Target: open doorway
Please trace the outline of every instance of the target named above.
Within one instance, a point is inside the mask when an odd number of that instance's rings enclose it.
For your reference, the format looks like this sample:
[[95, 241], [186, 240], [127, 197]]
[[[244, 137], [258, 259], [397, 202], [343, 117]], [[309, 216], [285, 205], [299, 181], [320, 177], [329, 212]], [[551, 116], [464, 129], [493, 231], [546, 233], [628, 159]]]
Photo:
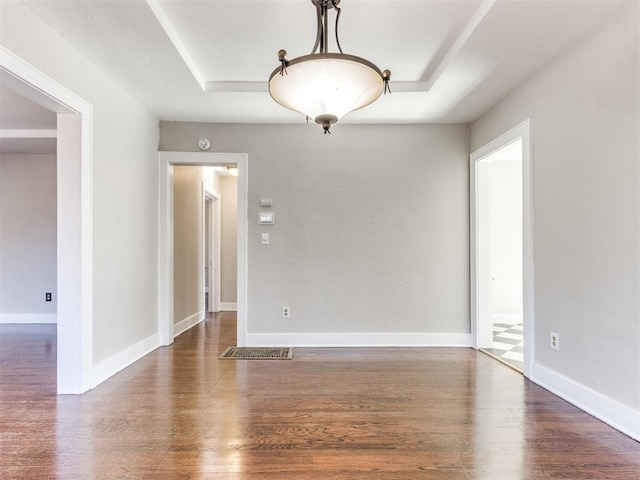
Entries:
[[203, 183], [204, 221], [203, 242], [204, 248], [203, 259], [204, 257], [203, 273], [206, 301], [202, 311], [209, 313], [217, 313], [223, 311], [237, 311], [237, 200], [238, 190], [236, 173], [237, 169], [233, 164], [225, 167], [214, 166], [209, 168], [213, 170], [217, 176], [214, 188], [208, 192]]
[[173, 200], [172, 216], [173, 226], [173, 300], [174, 336], [179, 335], [206, 319], [209, 313], [235, 309], [236, 296], [237, 260], [236, 210], [237, 200], [236, 178], [224, 167], [201, 165], [172, 165], [171, 170], [171, 192]]
[[92, 348], [92, 292], [93, 286], [91, 224], [91, 162], [92, 106], [47, 76], [4, 48], [0, 46], [0, 83], [41, 106], [57, 114], [57, 163], [56, 167], [57, 217], [57, 245], [56, 250], [57, 282], [57, 347], [56, 370], [57, 393], [82, 393], [91, 388]]
[[524, 343], [522, 289], [523, 282], [522, 263], [522, 139], [518, 139], [478, 161], [477, 197], [479, 251], [481, 256], [479, 263], [478, 278], [481, 283], [480, 310], [479, 324], [482, 332], [479, 347], [515, 369], [522, 371], [524, 364]]
[[204, 284], [205, 304], [202, 309], [208, 314], [220, 311], [220, 204], [220, 199], [216, 197], [214, 193], [206, 191], [203, 192], [204, 200], [204, 217], [203, 221], [204, 229], [203, 233], [204, 255], [203, 275], [204, 279]]
[[472, 331], [475, 347], [481, 349], [504, 363], [528, 376], [532, 357], [532, 297], [533, 273], [531, 257], [530, 220], [530, 183], [529, 124], [526, 122], [471, 154], [471, 267]]
[[[187, 167], [226, 167], [233, 164], [237, 165], [238, 178], [233, 178], [233, 189], [226, 203], [234, 205], [233, 220], [227, 230], [233, 230], [233, 247], [230, 261], [234, 264], [235, 276], [230, 277], [236, 297], [238, 344], [243, 346], [246, 341], [246, 300], [247, 222], [246, 212], [247, 206], [247, 154], [173, 152], [160, 152], [160, 203], [159, 272], [160, 286], [159, 325], [161, 344], [168, 345], [172, 343], [177, 332], [185, 330], [196, 318], [195, 313], [188, 322], [176, 315], [176, 282], [184, 272], [178, 272], [177, 267], [184, 267], [176, 258], [175, 233], [181, 234], [181, 229], [174, 224], [181, 220], [174, 216], [175, 211], [189, 212], [180, 208], [174, 208], [178, 193], [174, 189], [177, 170]], [[201, 287], [197, 287], [202, 297], [199, 304], [204, 314], [204, 275], [205, 242], [204, 227], [200, 227], [199, 234], [201, 245], [194, 248], [203, 254], [199, 263]], [[213, 202], [214, 208], [214, 226], [215, 220], [216, 204], [220, 204], [223, 211], [225, 195], [224, 181], [221, 181], [220, 194], [216, 194], [215, 189], [209, 190], [212, 197], [221, 199]], [[205, 216], [207, 192], [203, 185], [199, 199], [202, 206], [201, 218]], [[224, 212], [218, 216], [220, 220], [221, 251], [225, 240]], [[221, 294], [220, 310], [226, 310], [224, 294], [224, 278], [218, 282]], [[220, 254], [220, 270], [224, 270], [224, 255]], [[212, 279], [215, 293], [216, 278]]]
[[56, 216], [56, 133], [57, 113], [43, 107], [0, 83], [0, 159], [0, 361], [5, 390], [27, 391], [37, 394], [50, 394], [56, 392], [56, 345], [57, 289], [56, 250], [57, 237]]

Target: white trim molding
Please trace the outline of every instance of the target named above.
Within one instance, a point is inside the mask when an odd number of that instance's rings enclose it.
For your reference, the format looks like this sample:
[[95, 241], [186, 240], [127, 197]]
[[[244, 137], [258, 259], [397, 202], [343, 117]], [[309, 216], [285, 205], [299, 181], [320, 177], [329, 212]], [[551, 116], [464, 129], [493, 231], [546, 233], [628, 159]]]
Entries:
[[159, 347], [159, 335], [156, 333], [123, 350], [122, 350], [98, 363], [93, 367], [91, 388], [94, 388], [114, 375], [128, 367], [140, 359], [153, 351]]
[[190, 316], [185, 318], [174, 325], [174, 338], [178, 336], [191, 328], [201, 322], [205, 319], [204, 311], [200, 311]]
[[0, 138], [6, 139], [31, 138], [57, 138], [57, 129], [3, 129], [5, 130], [0, 129]]
[[237, 311], [237, 303], [235, 302], [220, 302], [220, 311]]
[[443, 333], [278, 333], [247, 333], [247, 345], [271, 347], [279, 346], [294, 347], [472, 347], [472, 341], [471, 334]]
[[479, 173], [478, 162], [505, 146], [519, 139], [522, 140], [522, 208], [523, 242], [522, 248], [523, 260], [523, 323], [525, 347], [524, 352], [524, 376], [530, 377], [534, 359], [534, 274], [532, 228], [533, 224], [532, 181], [532, 149], [531, 134], [532, 122], [528, 119], [482, 147], [471, 153], [470, 158], [470, 297], [471, 335], [474, 348], [478, 348], [482, 342], [480, 325], [481, 313], [480, 297], [484, 295], [479, 278], [480, 266], [478, 220], [479, 215], [478, 202], [478, 183]]
[[0, 324], [57, 324], [57, 314], [53, 313], [0, 313]]
[[535, 363], [532, 368], [531, 380], [539, 385], [586, 412], [640, 442], [640, 412], [625, 405], [546, 367]]

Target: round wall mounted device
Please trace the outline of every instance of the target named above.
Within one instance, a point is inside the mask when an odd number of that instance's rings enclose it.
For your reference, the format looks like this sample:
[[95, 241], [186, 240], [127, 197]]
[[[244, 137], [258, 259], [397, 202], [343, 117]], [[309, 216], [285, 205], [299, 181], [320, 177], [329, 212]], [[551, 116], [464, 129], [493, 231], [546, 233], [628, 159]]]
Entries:
[[198, 143], [199, 148], [202, 150], [207, 150], [209, 149], [211, 145], [210, 141], [206, 138], [201, 138]]

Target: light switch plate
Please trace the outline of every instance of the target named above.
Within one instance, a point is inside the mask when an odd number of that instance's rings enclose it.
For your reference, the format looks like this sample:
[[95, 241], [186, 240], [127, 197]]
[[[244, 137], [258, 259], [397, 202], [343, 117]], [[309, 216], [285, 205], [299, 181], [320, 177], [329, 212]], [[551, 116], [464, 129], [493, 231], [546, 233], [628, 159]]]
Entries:
[[264, 245], [268, 245], [270, 242], [269, 233], [262, 233], [261, 236], [261, 244]]
[[258, 223], [261, 224], [274, 224], [274, 212], [259, 212]]
[[272, 200], [270, 199], [261, 199], [260, 202], [260, 206], [263, 207], [272, 207]]

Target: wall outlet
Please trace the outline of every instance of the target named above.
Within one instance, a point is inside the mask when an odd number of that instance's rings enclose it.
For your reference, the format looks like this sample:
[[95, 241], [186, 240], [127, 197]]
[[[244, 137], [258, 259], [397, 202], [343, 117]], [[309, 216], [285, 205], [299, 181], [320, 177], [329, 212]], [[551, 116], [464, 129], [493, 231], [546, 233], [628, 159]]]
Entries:
[[290, 318], [290, 307], [288, 306], [282, 306], [282, 318]]
[[45, 301], [47, 302], [51, 302], [52, 300], [52, 294], [51, 292], [47, 292], [46, 294], [45, 292]]
[[559, 336], [556, 332], [551, 332], [550, 335], [550, 347], [555, 350], [559, 351]]

